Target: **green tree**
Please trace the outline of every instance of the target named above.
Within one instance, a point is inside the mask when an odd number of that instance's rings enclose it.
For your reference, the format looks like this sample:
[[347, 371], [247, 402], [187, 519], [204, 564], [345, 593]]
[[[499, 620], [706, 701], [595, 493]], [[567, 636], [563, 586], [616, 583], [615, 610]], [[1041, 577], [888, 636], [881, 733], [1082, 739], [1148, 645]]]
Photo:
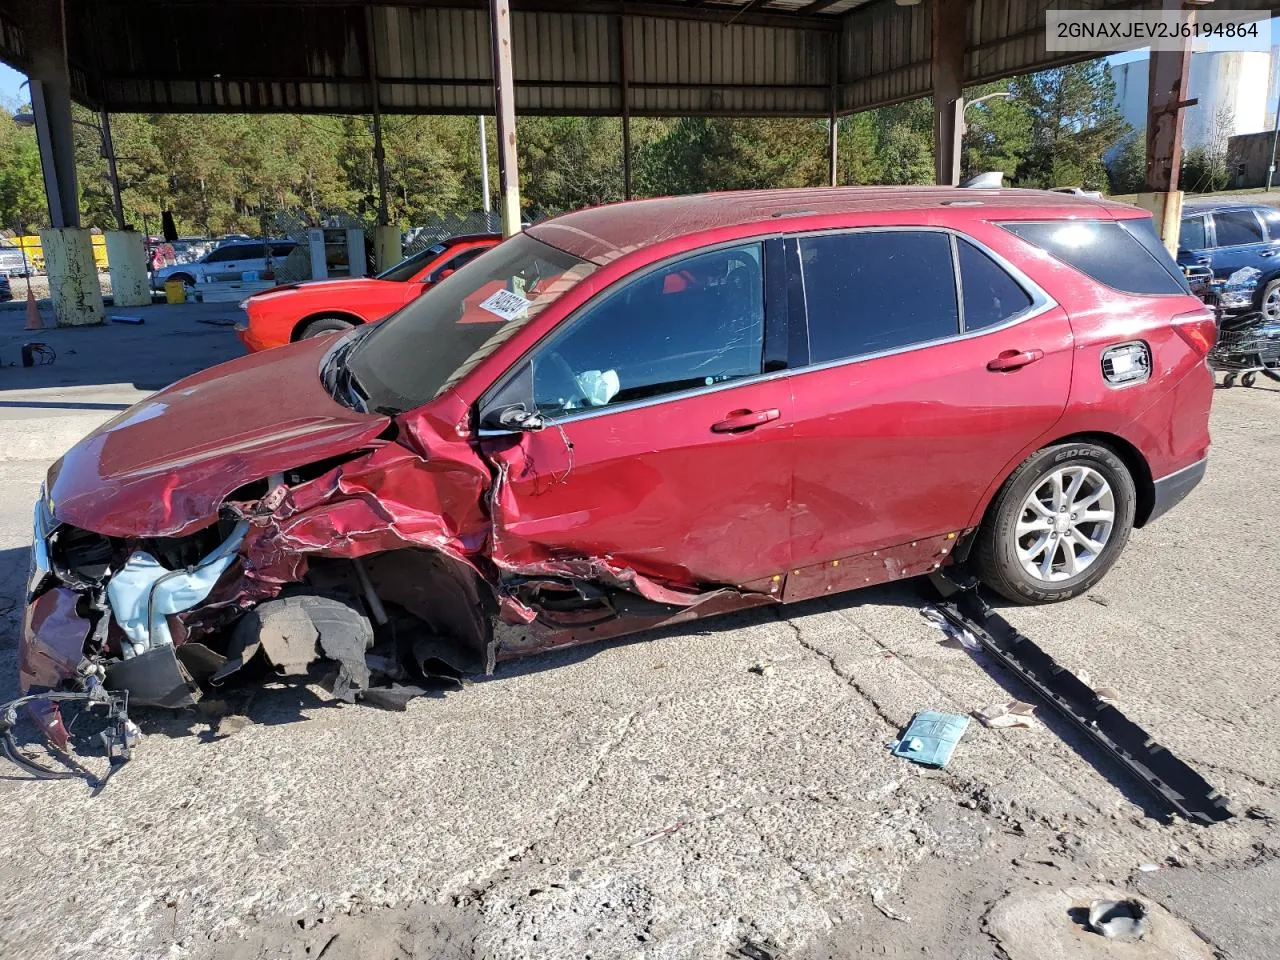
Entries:
[[1048, 70], [1014, 80], [1009, 88], [1025, 107], [1031, 120], [1030, 142], [1014, 177], [1016, 185], [1034, 187], [1080, 186], [1090, 189], [1101, 189], [1108, 185], [1103, 155], [1129, 132], [1129, 126], [1121, 116], [1115, 102], [1115, 84], [1104, 61], [1097, 60]]
[[15, 124], [10, 113], [0, 108], [0, 229], [15, 229], [24, 233], [48, 224], [48, 215], [38, 149], [33, 129]]
[[[1021, 162], [1032, 139], [1032, 118], [1027, 105], [1015, 97], [1003, 98], [994, 97], [971, 106], [965, 112], [966, 128], [962, 143], [962, 176], [967, 177], [990, 171], [1001, 171], [1012, 177]], [[971, 102], [992, 93], [1011, 92], [1011, 81], [1001, 81], [968, 89], [964, 93], [966, 100]]]
[[1124, 140], [1120, 150], [1112, 162], [1109, 170], [1111, 191], [1115, 194], [1137, 193], [1144, 189], [1146, 177], [1146, 147], [1145, 138], [1139, 134], [1133, 133]]

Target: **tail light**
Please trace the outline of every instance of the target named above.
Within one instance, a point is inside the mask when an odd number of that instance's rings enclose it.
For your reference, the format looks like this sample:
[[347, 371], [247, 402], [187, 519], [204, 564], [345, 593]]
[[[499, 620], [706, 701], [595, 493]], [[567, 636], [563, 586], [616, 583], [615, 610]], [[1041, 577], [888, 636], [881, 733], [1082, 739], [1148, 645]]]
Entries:
[[1215, 344], [1217, 337], [1217, 325], [1213, 314], [1208, 309], [1179, 315], [1172, 318], [1173, 328], [1184, 341], [1201, 357], [1205, 357]]

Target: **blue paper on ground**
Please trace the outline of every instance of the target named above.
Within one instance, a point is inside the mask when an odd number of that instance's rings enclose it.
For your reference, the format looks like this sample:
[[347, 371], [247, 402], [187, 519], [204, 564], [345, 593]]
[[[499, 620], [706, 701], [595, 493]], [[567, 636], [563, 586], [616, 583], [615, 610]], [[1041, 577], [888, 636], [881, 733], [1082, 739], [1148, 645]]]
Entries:
[[970, 720], [968, 716], [929, 711], [921, 711], [915, 715], [900, 739], [892, 747], [893, 754], [927, 766], [942, 767], [949, 761], [958, 742], [968, 727]]

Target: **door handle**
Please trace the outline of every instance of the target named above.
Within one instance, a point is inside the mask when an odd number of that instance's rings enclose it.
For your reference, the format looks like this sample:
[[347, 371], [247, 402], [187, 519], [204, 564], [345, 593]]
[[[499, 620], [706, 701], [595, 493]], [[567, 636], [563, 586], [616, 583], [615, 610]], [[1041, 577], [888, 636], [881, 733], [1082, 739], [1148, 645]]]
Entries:
[[1041, 349], [1032, 349], [1024, 351], [1007, 350], [1000, 353], [998, 357], [988, 362], [987, 369], [993, 371], [1010, 371], [1019, 369], [1040, 359], [1045, 355]]
[[733, 411], [723, 419], [712, 424], [711, 431], [719, 433], [749, 430], [779, 418], [781, 412], [777, 409], [757, 410], [759, 411], [743, 410]]
[[1273, 257], [1277, 255], [1280, 251], [1274, 250], [1268, 250], [1260, 252], [1259, 257]]

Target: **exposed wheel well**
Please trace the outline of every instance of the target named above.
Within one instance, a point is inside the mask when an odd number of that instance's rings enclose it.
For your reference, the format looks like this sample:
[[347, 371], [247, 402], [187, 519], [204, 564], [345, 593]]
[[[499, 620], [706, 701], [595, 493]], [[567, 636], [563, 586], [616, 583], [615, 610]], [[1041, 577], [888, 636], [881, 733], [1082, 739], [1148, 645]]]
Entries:
[[[1118, 436], [1110, 434], [1084, 432], [1061, 437], [1044, 444], [1040, 449], [1065, 443], [1080, 442], [1095, 444], [1109, 449], [1121, 459], [1133, 478], [1137, 497], [1134, 526], [1140, 528], [1146, 523], [1154, 506], [1154, 483], [1150, 468], [1141, 452], [1129, 442]], [[981, 522], [985, 523], [998, 497], [993, 495], [984, 512]], [[1006, 476], [999, 489], [1009, 480]], [[957, 556], [958, 561], [964, 556]]]
[[364, 319], [354, 314], [339, 310], [325, 310], [307, 316], [299, 320], [291, 332], [290, 337], [291, 342], [297, 341], [306, 327], [317, 320], [330, 318], [342, 320], [357, 325], [363, 325]]

